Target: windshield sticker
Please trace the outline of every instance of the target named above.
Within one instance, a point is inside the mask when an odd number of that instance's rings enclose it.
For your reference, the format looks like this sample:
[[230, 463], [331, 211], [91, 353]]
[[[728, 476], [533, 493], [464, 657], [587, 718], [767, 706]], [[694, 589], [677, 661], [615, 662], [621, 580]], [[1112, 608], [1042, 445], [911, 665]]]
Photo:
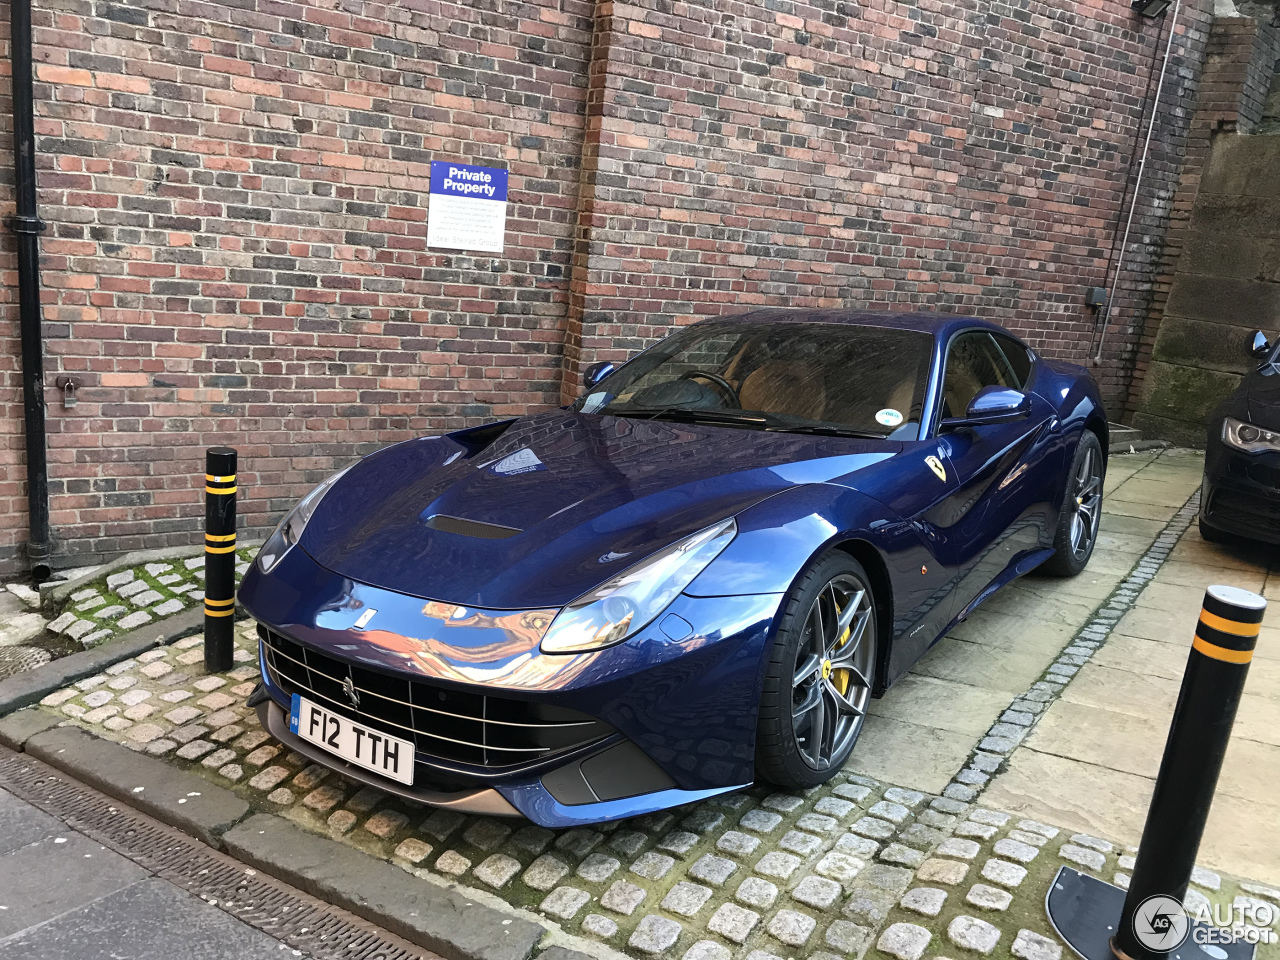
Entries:
[[585, 399], [580, 412], [587, 413], [592, 413], [604, 406], [609, 401], [610, 395], [606, 392], [603, 391], [591, 394]]
[[884, 426], [891, 427], [896, 427], [902, 424], [904, 418], [902, 413], [895, 409], [889, 408], [879, 410], [875, 415], [875, 418], [878, 423]]
[[530, 448], [523, 448], [495, 463], [492, 468], [492, 472], [499, 475], [509, 476], [547, 469]]

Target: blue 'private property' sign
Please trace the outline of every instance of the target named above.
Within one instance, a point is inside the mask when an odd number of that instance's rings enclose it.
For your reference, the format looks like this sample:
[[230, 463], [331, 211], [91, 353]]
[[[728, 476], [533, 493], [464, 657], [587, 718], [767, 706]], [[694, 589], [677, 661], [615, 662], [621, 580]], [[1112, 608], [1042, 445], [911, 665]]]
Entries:
[[504, 169], [434, 160], [431, 165], [430, 200], [428, 211], [428, 247], [476, 250], [501, 253], [504, 245], [508, 171]]

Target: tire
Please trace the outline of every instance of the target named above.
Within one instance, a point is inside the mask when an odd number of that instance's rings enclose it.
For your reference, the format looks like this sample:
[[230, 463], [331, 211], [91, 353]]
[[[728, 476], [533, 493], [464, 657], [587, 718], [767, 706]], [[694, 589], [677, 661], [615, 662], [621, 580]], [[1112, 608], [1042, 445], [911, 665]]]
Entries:
[[786, 596], [766, 668], [757, 729], [756, 776], [788, 789], [805, 789], [830, 780], [848, 758], [861, 731], [869, 704], [877, 661], [879, 635], [875, 599], [869, 577], [859, 563], [843, 551], [832, 550], [814, 562]]
[[1227, 544], [1232, 540], [1229, 536], [1206, 524], [1203, 519], [1199, 519], [1198, 524], [1199, 532], [1202, 539], [1207, 542], [1215, 544]]
[[1102, 508], [1102, 498], [1105, 464], [1100, 443], [1093, 431], [1085, 430], [1078, 442], [1067, 481], [1053, 544], [1055, 554], [1039, 568], [1050, 576], [1071, 577], [1078, 575], [1087, 565], [1096, 544]]

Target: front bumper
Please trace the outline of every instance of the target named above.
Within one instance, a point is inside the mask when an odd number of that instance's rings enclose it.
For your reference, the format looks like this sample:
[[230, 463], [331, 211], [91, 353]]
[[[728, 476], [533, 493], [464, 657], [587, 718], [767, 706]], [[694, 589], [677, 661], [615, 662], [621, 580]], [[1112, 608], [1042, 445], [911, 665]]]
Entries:
[[1280, 453], [1247, 454], [1230, 449], [1219, 439], [1211, 438], [1207, 448], [1200, 518], [1206, 525], [1221, 532], [1257, 541], [1280, 544]]
[[[330, 675], [336, 664], [361, 681], [360, 698], [368, 703], [369, 689], [406, 689], [410, 720], [390, 724], [329, 695], [325, 705], [360, 722], [405, 738], [406, 729], [417, 744], [414, 785], [410, 788], [350, 765], [288, 732], [289, 679], [271, 666], [272, 648], [263, 643], [259, 663], [272, 704], [262, 705], [264, 726], [294, 750], [358, 780], [423, 803], [488, 814], [521, 814], [547, 827], [558, 827], [616, 819], [695, 801], [748, 784], [753, 778], [754, 743], [761, 665], [780, 595], [703, 598], [679, 597], [656, 623], [621, 645], [587, 654], [548, 657], [537, 650], [543, 628], [529, 626], [548, 611], [469, 611], [360, 584], [326, 570], [296, 547], [267, 577], [253, 566], [241, 586], [240, 601], [267, 632], [286, 639], [295, 659], [323, 664]], [[586, 716], [593, 739], [560, 745], [516, 763], [499, 747], [478, 756], [440, 747], [440, 728], [422, 729], [424, 690], [446, 705], [478, 701], [481, 716], [525, 717]], [[294, 671], [294, 679], [313, 678], [316, 682], [297, 691], [308, 697], [326, 678]], [[469, 730], [495, 730], [494, 722], [471, 717]], [[449, 729], [451, 740], [490, 740]]]
[[315, 762], [338, 770], [351, 779], [374, 786], [387, 792], [426, 804], [454, 809], [468, 813], [501, 816], [518, 816], [519, 812], [502, 795], [492, 788], [481, 788], [452, 792], [409, 787], [354, 766], [302, 739], [290, 732], [287, 710], [276, 702], [274, 692], [271, 699], [260, 703], [256, 709], [263, 728], [292, 751]]

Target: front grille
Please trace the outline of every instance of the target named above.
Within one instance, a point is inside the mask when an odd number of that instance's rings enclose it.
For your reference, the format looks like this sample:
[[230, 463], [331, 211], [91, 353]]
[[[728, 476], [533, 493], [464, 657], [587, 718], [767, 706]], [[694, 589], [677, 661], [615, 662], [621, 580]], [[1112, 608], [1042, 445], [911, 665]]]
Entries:
[[[464, 765], [489, 769], [528, 765], [612, 735], [614, 728], [588, 715], [561, 707], [451, 689], [428, 682], [390, 675], [348, 663], [308, 648], [260, 625], [258, 629], [270, 681], [290, 696], [296, 693], [332, 709], [336, 713], [415, 743], [418, 761], [443, 761], [449, 768]], [[359, 709], [352, 709], [343, 684], [350, 678], [359, 697]]]

